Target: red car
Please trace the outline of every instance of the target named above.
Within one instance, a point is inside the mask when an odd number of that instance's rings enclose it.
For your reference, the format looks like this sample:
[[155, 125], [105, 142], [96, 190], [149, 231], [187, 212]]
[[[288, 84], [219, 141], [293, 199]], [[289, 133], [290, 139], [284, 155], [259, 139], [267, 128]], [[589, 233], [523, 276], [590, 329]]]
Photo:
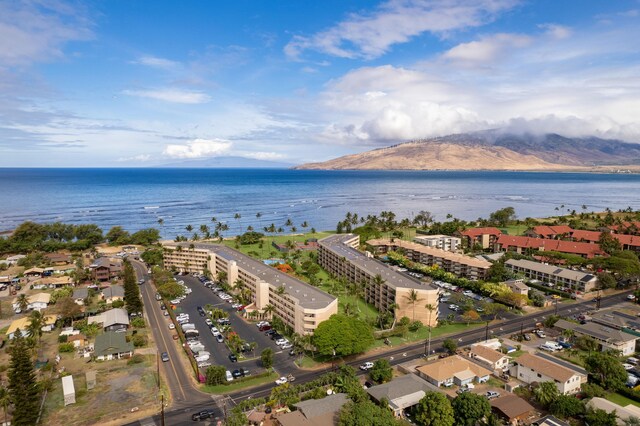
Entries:
[[264, 325], [266, 326], [262, 326], [258, 329], [262, 332], [270, 330], [273, 328], [269, 325]]

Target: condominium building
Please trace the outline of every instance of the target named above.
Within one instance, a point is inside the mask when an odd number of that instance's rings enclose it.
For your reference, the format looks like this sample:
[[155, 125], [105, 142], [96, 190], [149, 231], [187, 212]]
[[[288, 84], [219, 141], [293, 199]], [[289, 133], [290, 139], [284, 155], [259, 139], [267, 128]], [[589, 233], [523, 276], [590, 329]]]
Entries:
[[[395, 271], [371, 256], [361, 252], [356, 249], [359, 245], [359, 236], [354, 234], [337, 234], [325, 238], [319, 241], [318, 262], [322, 267], [332, 274], [346, 278], [353, 283], [363, 283], [365, 300], [373, 305], [380, 311], [388, 311], [393, 308], [397, 319], [404, 317], [421, 321], [425, 325], [436, 326], [438, 315], [438, 291], [429, 287], [418, 281]], [[434, 309], [428, 310], [425, 305], [431, 305]], [[412, 294], [418, 298], [411, 302]]]
[[459, 248], [461, 244], [461, 238], [443, 235], [418, 235], [414, 238], [414, 242], [430, 247], [447, 251], [456, 252]]
[[375, 248], [377, 253], [385, 253], [389, 251], [401, 251], [406, 257], [415, 262], [431, 266], [437, 265], [444, 270], [452, 273], [460, 277], [464, 277], [474, 280], [483, 279], [491, 266], [491, 263], [485, 260], [459, 254], [398, 239], [374, 239], [366, 242], [370, 245]]
[[502, 231], [494, 227], [485, 227], [483, 228], [472, 228], [457, 232], [455, 234], [460, 236], [462, 240], [462, 244], [469, 250], [475, 250], [475, 247], [479, 248], [483, 250], [489, 249], [493, 249], [496, 241], [499, 236], [502, 235]]
[[597, 277], [592, 274], [559, 267], [522, 259], [518, 260], [514, 259], [510, 259], [505, 262], [505, 266], [516, 273], [521, 273], [530, 279], [534, 279], [560, 286], [570, 288], [575, 291], [586, 292], [594, 290], [599, 282]]
[[561, 394], [574, 394], [580, 391], [581, 384], [587, 382], [587, 375], [585, 371], [576, 367], [571, 366], [561, 360], [548, 360], [543, 354], [535, 355], [529, 353], [525, 353], [513, 361], [514, 363], [510, 370], [510, 374], [519, 380], [529, 384], [536, 382], [551, 382], [555, 384]]
[[166, 243], [164, 257], [165, 267], [191, 273], [202, 273], [207, 269], [215, 277], [222, 271], [226, 275], [227, 283], [232, 286], [241, 285], [250, 290], [254, 308], [261, 312], [269, 305], [274, 306], [274, 313], [296, 332], [300, 334], [312, 334], [320, 323], [339, 311], [337, 298], [242, 253], [223, 245], [207, 243], [195, 243], [191, 245], [176, 243]]

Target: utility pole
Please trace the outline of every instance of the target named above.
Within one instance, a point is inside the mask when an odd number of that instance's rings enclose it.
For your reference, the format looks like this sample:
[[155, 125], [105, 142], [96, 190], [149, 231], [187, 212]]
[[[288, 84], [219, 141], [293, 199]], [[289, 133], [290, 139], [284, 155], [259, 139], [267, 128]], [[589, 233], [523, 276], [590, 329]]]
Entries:
[[160, 417], [161, 422], [161, 426], [165, 426], [164, 409], [164, 395], [162, 395], [161, 398], [161, 419]]
[[159, 390], [160, 388], [160, 374], [159, 361], [160, 357], [159, 355], [159, 351], [157, 351], [157, 358], [156, 356], [157, 364], [157, 386]]
[[555, 304], [555, 316], [559, 315], [558, 314], [558, 298], [554, 298]]
[[489, 321], [487, 321], [486, 324], [485, 337], [485, 341], [488, 341], [489, 339]]
[[524, 321], [521, 322], [520, 334], [523, 339], [524, 337]]

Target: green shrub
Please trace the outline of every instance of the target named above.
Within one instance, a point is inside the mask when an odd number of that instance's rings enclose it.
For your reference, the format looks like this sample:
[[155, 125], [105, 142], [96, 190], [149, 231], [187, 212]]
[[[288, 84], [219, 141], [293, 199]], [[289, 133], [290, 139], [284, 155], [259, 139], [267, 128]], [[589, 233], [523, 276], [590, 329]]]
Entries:
[[59, 345], [59, 349], [58, 349], [60, 353], [67, 353], [74, 352], [75, 348], [73, 344], [74, 343], [63, 343]]
[[58, 337], [58, 343], [66, 343], [68, 339], [68, 336], [66, 335], [61, 335], [59, 336]]
[[135, 347], [142, 347], [146, 345], [147, 344], [147, 340], [145, 336], [138, 334], [134, 336], [133, 336], [131, 340]]
[[131, 325], [136, 328], [142, 328], [146, 327], [145, 319], [138, 317], [131, 320]]
[[134, 354], [127, 362], [127, 364], [130, 365], [142, 363], [144, 362], [144, 356], [140, 354]]
[[410, 323], [408, 329], [410, 330], [408, 331], [414, 332], [418, 331], [423, 325], [423, 324], [421, 321], [417, 320]]

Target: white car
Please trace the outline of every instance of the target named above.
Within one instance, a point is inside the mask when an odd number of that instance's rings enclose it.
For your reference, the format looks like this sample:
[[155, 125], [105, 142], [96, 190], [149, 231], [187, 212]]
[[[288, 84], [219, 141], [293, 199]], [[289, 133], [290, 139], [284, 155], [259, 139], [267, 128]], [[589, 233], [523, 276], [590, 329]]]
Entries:
[[281, 377], [275, 381], [276, 385], [282, 385], [288, 382], [287, 378], [283, 376], [284, 377]]
[[288, 343], [290, 342], [286, 339], [283, 338], [281, 339], [276, 340], [276, 345], [280, 346]]
[[205, 323], [209, 326], [213, 325], [212, 324], [212, 323], [211, 319], [207, 318], [206, 320], [205, 318]]
[[264, 326], [268, 326], [271, 324], [267, 321], [261, 321], [256, 324], [256, 326], [259, 328]]
[[286, 343], [282, 345], [281, 344], [281, 349], [283, 349], [284, 350], [293, 348], [293, 345], [290, 343], [288, 342]]
[[363, 364], [359, 366], [361, 367], [359, 367], [361, 370], [366, 371], [372, 368], [373, 368], [374, 365], [373, 362], [366, 362]]
[[211, 330], [211, 332], [213, 336], [217, 336], [220, 335], [220, 331], [215, 327], [212, 327]]
[[627, 297], [628, 300], [635, 300], [636, 297], [632, 294], [629, 294]]
[[172, 323], [169, 324], [169, 329], [171, 330], [175, 329], [175, 325]]
[[449, 307], [450, 310], [456, 311], [460, 308], [457, 305], [453, 304], [452, 303]]
[[181, 299], [174, 299], [170, 301], [170, 303], [176, 305], [174, 304], [179, 304], [181, 301]]

